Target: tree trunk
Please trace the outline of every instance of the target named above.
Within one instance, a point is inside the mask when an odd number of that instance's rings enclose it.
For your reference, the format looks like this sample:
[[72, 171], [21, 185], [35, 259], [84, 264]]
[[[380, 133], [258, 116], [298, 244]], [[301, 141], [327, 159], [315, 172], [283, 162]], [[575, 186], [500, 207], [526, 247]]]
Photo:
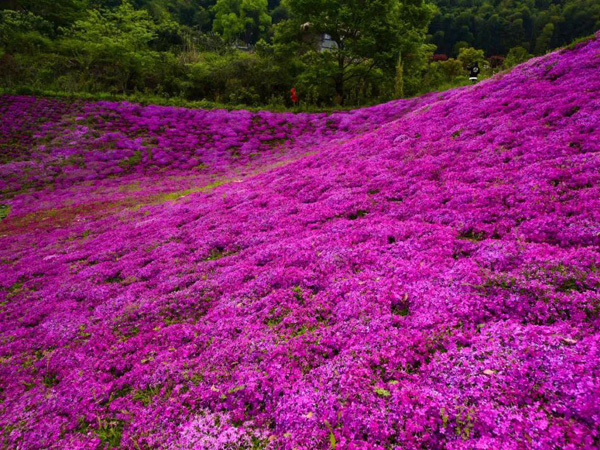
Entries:
[[342, 53], [338, 58], [338, 72], [336, 75], [335, 79], [336, 103], [340, 105], [344, 105], [344, 58]]
[[400, 54], [397, 65], [396, 69], [395, 88], [395, 96], [399, 99], [404, 97], [404, 86], [403, 73], [404, 69], [403, 68], [402, 55]]

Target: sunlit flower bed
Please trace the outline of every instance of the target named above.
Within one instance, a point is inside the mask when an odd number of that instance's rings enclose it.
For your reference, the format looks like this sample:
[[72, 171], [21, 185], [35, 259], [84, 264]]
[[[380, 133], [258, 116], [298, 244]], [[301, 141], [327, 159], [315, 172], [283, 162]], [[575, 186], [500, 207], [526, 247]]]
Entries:
[[533, 60], [511, 72], [468, 88], [334, 115], [202, 111], [112, 103], [86, 103], [24, 97], [0, 97], [0, 190], [7, 217], [0, 222], [0, 447], [11, 449], [186, 449], [227, 450], [428, 449], [437, 450], [598, 449], [600, 445], [600, 40]]

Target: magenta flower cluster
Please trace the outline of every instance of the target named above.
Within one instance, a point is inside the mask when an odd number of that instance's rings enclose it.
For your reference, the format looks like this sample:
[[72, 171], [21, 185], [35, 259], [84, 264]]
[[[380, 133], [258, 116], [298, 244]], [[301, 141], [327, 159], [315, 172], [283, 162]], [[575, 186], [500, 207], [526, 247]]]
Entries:
[[8, 96], [0, 98], [2, 202], [11, 208], [0, 226], [0, 447], [15, 449], [73, 449], [340, 450], [598, 449], [600, 440], [600, 40], [532, 60], [514, 71], [466, 88], [362, 110], [325, 115], [205, 111], [99, 102], [91, 104]]
[[[250, 167], [263, 167], [284, 158], [309, 152], [329, 141], [344, 139], [394, 120], [418, 106], [427, 102], [432, 96], [354, 111], [346, 111], [329, 114], [275, 114], [267, 111], [257, 112], [216, 110], [212, 111], [157, 107], [105, 102], [89, 104], [78, 102], [70, 103], [25, 97], [1, 96], [0, 113], [7, 119], [2, 122], [0, 181], [0, 193], [11, 198], [16, 194], [37, 192], [46, 187], [59, 188], [65, 192], [72, 186], [79, 195], [82, 185], [115, 187], [114, 177], [119, 177], [121, 185], [144, 182], [144, 187], [155, 185], [155, 173], [168, 171], [167, 177], [187, 180], [183, 183], [189, 187], [206, 181], [207, 177], [237, 173], [246, 176]], [[34, 195], [33, 199], [21, 196], [18, 207], [21, 212], [31, 212], [31, 208], [38, 208], [41, 195]], [[64, 200], [73, 202], [75, 195], [70, 191]], [[164, 191], [173, 191], [173, 185], [169, 185]]]

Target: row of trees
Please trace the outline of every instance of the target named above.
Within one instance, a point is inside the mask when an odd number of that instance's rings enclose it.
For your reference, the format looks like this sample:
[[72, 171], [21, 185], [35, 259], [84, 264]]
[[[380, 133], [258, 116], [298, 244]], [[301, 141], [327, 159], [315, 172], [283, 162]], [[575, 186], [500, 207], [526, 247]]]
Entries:
[[434, 54], [437, 48], [426, 31], [439, 10], [424, 0], [287, 0], [282, 3], [278, 0], [0, 0], [0, 69], [0, 83], [6, 87], [26, 86], [55, 91], [146, 95], [259, 106], [289, 104], [289, 89], [295, 85], [304, 104], [328, 105], [333, 104], [361, 105], [467, 83], [466, 67], [477, 59], [487, 75], [529, 57], [530, 48], [524, 43], [511, 50], [507, 63], [499, 55], [485, 61], [485, 51], [476, 51], [467, 41], [447, 52], [452, 58]]
[[[135, 4], [128, 1], [91, 0], [84, 6], [84, 0], [58, 0], [54, 2], [20, 0], [2, 12], [0, 23], [0, 44], [3, 50], [1, 76], [5, 85], [29, 83], [34, 87], [76, 92], [144, 93], [230, 103], [284, 103], [291, 86], [297, 86], [305, 102], [320, 104], [364, 103], [392, 97], [395, 93], [398, 65], [401, 54], [406, 83], [399, 90], [411, 94], [417, 65], [423, 63], [430, 48], [424, 44], [428, 24], [435, 8], [421, 0], [402, 1], [398, 0], [288, 0], [284, 5], [273, 3], [270, 11], [268, 0], [218, 0], [213, 4], [195, 4], [197, 26], [187, 25], [177, 20], [189, 4], [174, 0], [138, 0]], [[211, 31], [205, 31], [204, 17], [206, 13], [211, 21]], [[330, 46], [324, 50], [321, 39], [328, 34]]]
[[429, 26], [430, 41], [436, 45], [440, 54], [457, 55], [461, 47], [476, 47], [484, 50], [487, 55], [507, 55], [511, 48], [522, 47], [533, 54], [540, 55], [548, 51], [565, 45], [580, 37], [589, 35], [600, 29], [600, 2], [596, 0], [434, 0], [439, 10]]

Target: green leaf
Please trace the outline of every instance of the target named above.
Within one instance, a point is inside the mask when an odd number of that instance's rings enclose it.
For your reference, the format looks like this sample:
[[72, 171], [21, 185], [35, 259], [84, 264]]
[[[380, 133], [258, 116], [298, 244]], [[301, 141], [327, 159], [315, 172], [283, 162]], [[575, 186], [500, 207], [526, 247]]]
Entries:
[[331, 450], [335, 450], [337, 443], [335, 436], [333, 432], [333, 429], [327, 420], [325, 420], [325, 424], [328, 428], [330, 432], [330, 442]]

